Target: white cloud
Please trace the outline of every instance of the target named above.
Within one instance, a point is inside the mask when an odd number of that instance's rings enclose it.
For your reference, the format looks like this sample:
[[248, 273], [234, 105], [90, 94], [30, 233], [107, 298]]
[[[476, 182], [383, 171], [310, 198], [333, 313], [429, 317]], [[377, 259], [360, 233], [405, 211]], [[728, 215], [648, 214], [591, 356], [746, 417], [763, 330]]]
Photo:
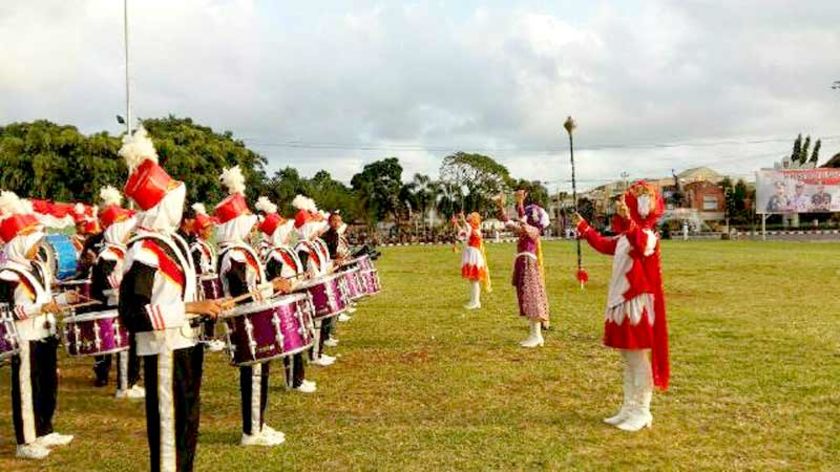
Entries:
[[[840, 6], [829, 0], [794, 6], [782, 1], [714, 2], [651, 1], [618, 3], [558, 2], [554, 11], [528, 1], [476, 7], [464, 2], [412, 3], [366, 2], [265, 3], [242, 0], [130, 1], [135, 114], [150, 117], [174, 113], [244, 137], [270, 159], [272, 170], [290, 164], [310, 175], [322, 167], [346, 181], [368, 161], [397, 154], [406, 168], [406, 178], [416, 171], [434, 174], [448, 149], [476, 150], [494, 155], [517, 175], [555, 181], [568, 179], [566, 138], [560, 125], [572, 113], [580, 124], [577, 141], [583, 148], [606, 143], [621, 145], [792, 136], [801, 131], [818, 136], [840, 135], [840, 95], [828, 88], [840, 75], [833, 52], [840, 49]], [[72, 2], [45, 0], [0, 5], [0, 99], [0, 122], [45, 118], [79, 125], [84, 131], [119, 130], [112, 116], [123, 111], [122, 2], [95, 0]], [[625, 169], [634, 176], [655, 175], [706, 163], [740, 175], [769, 163], [791, 146], [787, 141], [676, 148], [620, 148], [580, 151], [581, 184], [615, 178]], [[335, 145], [324, 148], [276, 146], [287, 141]], [[824, 156], [840, 151], [840, 138], [824, 142]]]

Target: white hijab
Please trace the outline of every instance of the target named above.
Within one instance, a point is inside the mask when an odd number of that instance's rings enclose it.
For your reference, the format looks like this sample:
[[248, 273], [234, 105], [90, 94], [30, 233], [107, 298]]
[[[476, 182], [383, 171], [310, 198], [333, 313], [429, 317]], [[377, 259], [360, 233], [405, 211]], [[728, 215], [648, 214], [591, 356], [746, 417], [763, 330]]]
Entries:
[[138, 214], [137, 221], [137, 225], [141, 228], [166, 234], [174, 233], [177, 229], [180, 223], [182, 217], [186, 193], [186, 188], [183, 183], [179, 183], [178, 187], [169, 191], [157, 205], [146, 211]]
[[224, 243], [245, 242], [252, 229], [257, 222], [258, 216], [251, 214], [242, 214], [230, 220], [223, 224], [218, 225], [216, 229], [216, 237], [219, 244]]
[[283, 224], [278, 226], [272, 235], [263, 235], [265, 240], [273, 247], [287, 246], [289, 244], [294, 227], [294, 220], [288, 220]]
[[125, 246], [125, 244], [129, 235], [136, 225], [138, 220], [133, 216], [125, 220], [113, 224], [104, 231], [104, 241], [108, 244], [119, 246]]
[[14, 262], [28, 268], [30, 267], [31, 260], [26, 256], [31, 250], [35, 246], [44, 238], [44, 234], [41, 230], [37, 230], [25, 235], [19, 235], [15, 237], [4, 246], [3, 251], [6, 261]]

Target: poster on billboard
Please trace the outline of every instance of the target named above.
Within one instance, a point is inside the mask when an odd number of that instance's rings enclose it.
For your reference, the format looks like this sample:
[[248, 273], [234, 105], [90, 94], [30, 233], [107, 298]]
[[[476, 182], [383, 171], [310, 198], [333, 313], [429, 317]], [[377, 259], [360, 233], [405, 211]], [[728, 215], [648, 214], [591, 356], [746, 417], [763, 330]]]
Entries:
[[840, 169], [828, 168], [819, 168], [815, 169], [765, 169], [757, 172], [756, 187], [756, 212], [762, 214], [817, 213], [840, 212]]

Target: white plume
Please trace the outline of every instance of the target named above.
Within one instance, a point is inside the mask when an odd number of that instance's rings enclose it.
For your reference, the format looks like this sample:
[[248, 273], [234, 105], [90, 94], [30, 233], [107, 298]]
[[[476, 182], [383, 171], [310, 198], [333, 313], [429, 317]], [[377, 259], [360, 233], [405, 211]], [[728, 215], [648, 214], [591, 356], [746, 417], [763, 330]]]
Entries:
[[146, 129], [141, 126], [131, 135], [125, 135], [123, 138], [123, 144], [118, 153], [125, 160], [130, 173], [146, 160], [151, 160], [155, 163], [158, 163], [158, 156], [153, 143], [147, 134]]
[[239, 193], [244, 194], [245, 192], [245, 178], [239, 166], [238, 165], [231, 168], [224, 168], [220, 177], [221, 182], [228, 190], [229, 194]]
[[193, 203], [192, 208], [197, 215], [207, 215], [206, 206], [202, 203]]
[[19, 198], [13, 191], [2, 191], [0, 194], [0, 213], [7, 214], [16, 214], [29, 213], [32, 211], [27, 211], [27, 206], [24, 201]]
[[105, 206], [114, 205], [120, 205], [122, 202], [122, 196], [120, 192], [114, 187], [109, 185], [102, 188], [99, 193], [100, 198]]
[[315, 203], [312, 199], [302, 195], [297, 195], [292, 202], [292, 206], [300, 210], [306, 210], [314, 212], [318, 211]]
[[262, 211], [267, 214], [277, 213], [277, 205], [273, 203], [265, 196], [260, 196], [255, 205], [255, 209]]
[[83, 215], [85, 212], [85, 206], [81, 203], [76, 203], [74, 206], [74, 213], [78, 215]]

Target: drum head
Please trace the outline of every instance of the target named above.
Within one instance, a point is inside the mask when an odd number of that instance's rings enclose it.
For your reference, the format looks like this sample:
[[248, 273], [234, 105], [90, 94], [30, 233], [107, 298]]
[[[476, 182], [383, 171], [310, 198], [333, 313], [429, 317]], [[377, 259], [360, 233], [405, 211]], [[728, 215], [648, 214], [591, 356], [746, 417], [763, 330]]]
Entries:
[[224, 314], [219, 318], [229, 318], [257, 312], [261, 312], [272, 308], [286, 305], [303, 300], [307, 296], [304, 294], [289, 294], [266, 300], [259, 302], [254, 302], [237, 306], [230, 312]]
[[65, 318], [65, 322], [83, 322], [95, 320], [99, 319], [116, 318], [118, 317], [118, 310], [112, 309], [113, 310], [108, 310], [96, 312], [92, 312], [79, 315], [71, 316]]
[[295, 286], [294, 289], [296, 291], [306, 289], [315, 286], [320, 285], [326, 282], [342, 276], [342, 273], [335, 273], [318, 277], [304, 282]]

